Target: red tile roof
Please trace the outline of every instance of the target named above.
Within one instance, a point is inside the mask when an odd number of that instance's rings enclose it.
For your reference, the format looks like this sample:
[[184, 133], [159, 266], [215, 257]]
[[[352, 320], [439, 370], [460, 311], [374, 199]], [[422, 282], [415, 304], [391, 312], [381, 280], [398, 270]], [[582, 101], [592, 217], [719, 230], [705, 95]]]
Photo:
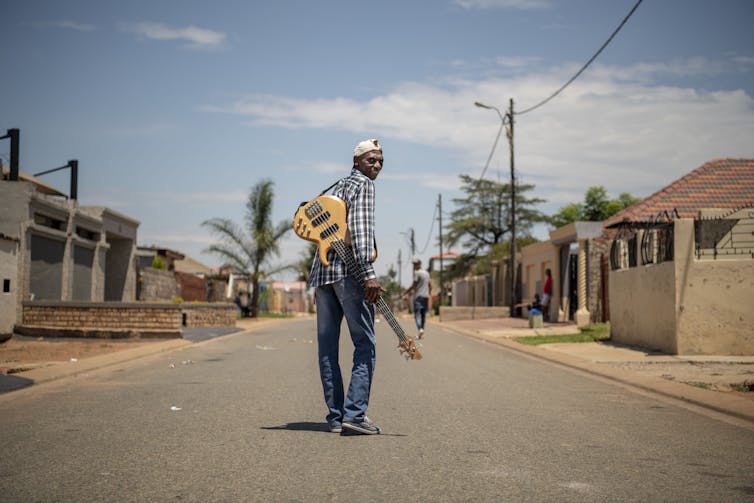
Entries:
[[621, 222], [637, 222], [649, 220], [666, 211], [671, 214], [675, 210], [680, 218], [697, 218], [699, 210], [711, 208], [720, 209], [736, 209], [754, 204], [754, 159], [721, 159], [708, 162], [645, 199], [615, 214], [602, 223], [605, 228]]

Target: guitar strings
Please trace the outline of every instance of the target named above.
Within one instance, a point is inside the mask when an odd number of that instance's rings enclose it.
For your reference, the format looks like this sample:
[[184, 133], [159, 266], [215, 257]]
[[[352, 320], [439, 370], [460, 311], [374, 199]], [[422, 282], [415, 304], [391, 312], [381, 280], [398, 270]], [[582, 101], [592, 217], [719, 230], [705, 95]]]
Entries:
[[[405, 343], [409, 342], [405, 332], [394, 318], [388, 306], [382, 296], [379, 296], [377, 303], [379, 311], [383, 314], [391, 327], [393, 328], [401, 342]], [[346, 264], [347, 268], [351, 266], [355, 273], [361, 272], [353, 257], [348, 256], [348, 251], [343, 240], [328, 236], [325, 240], [336, 252], [340, 252], [339, 254]], [[363, 288], [365, 282], [362, 278], [360, 282]]]
[[[416, 359], [421, 359], [421, 355], [411, 339], [407, 337], [403, 329], [395, 318], [392, 312], [382, 296], [378, 296], [377, 306], [380, 311], [393, 329], [401, 342], [398, 347], [407, 353], [407, 358]], [[354, 257], [349, 254], [344, 241], [335, 235], [324, 237], [320, 234], [322, 240], [330, 245], [331, 248], [339, 254], [346, 264], [347, 269], [350, 268], [356, 273], [362, 272], [362, 277], [360, 280], [361, 286], [364, 287], [365, 283], [363, 279], [363, 271], [355, 261]], [[313, 224], [307, 213], [307, 219]], [[318, 227], [318, 224], [313, 227]]]

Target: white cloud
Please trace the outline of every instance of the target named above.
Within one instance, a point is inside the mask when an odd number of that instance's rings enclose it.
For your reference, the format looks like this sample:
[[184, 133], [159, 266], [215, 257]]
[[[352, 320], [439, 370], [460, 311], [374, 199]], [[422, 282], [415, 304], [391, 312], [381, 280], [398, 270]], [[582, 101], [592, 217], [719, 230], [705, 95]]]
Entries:
[[[750, 140], [754, 125], [754, 100], [742, 90], [707, 91], [686, 87], [657, 84], [659, 77], [699, 74], [711, 65], [715, 71], [736, 71], [732, 61], [708, 62], [701, 58], [662, 64], [637, 64], [630, 67], [594, 66], [549, 103], [529, 113], [515, 116], [515, 167], [523, 183], [534, 183], [550, 204], [581, 199], [586, 186], [604, 185], [612, 195], [627, 191], [639, 196], [647, 195], [711, 159], [726, 157], [754, 157], [754, 145]], [[407, 141], [452, 153], [473, 174], [481, 172], [501, 122], [495, 112], [474, 107], [475, 100], [497, 106], [504, 112], [513, 96], [517, 112], [534, 105], [560, 87], [579, 67], [574, 64], [542, 72], [484, 80], [454, 80], [430, 83], [403, 83], [387, 93], [365, 101], [340, 98], [302, 99], [284, 96], [251, 96], [223, 106], [204, 107], [209, 111], [244, 115], [253, 125], [270, 125], [292, 129], [310, 128], [363, 132], [381, 131], [384, 138]], [[457, 173], [438, 172], [432, 177], [417, 178], [416, 183], [432, 183], [434, 188], [457, 187]], [[498, 145], [489, 173], [507, 169], [508, 149], [504, 136]]]
[[546, 8], [551, 6], [552, 2], [549, 0], [453, 0], [453, 3], [462, 7], [468, 10], [475, 9], [484, 9], [503, 8], [524, 10]]
[[180, 40], [189, 42], [188, 48], [218, 48], [226, 41], [226, 34], [208, 29], [191, 26], [180, 28], [172, 27], [162, 23], [145, 21], [136, 23], [125, 23], [120, 26], [123, 31], [131, 32], [143, 37], [155, 40]]

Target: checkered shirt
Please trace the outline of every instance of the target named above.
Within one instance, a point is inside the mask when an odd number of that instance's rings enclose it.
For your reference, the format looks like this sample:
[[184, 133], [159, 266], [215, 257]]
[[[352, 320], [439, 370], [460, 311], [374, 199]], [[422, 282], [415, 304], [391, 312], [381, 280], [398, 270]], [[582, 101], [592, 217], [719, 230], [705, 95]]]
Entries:
[[361, 277], [354, 271], [346, 271], [346, 265], [337, 255], [334, 250], [330, 250], [327, 257], [330, 264], [327, 268], [322, 265], [318, 255], [316, 255], [312, 266], [309, 283], [309, 287], [316, 287], [337, 282], [350, 274], [363, 281], [376, 278], [375, 272], [371, 262], [375, 249], [374, 212], [375, 202], [375, 191], [373, 181], [354, 168], [349, 175], [338, 182], [333, 191], [333, 195], [344, 200], [347, 207], [347, 224], [351, 242], [349, 250], [353, 252], [355, 260], [363, 273]]

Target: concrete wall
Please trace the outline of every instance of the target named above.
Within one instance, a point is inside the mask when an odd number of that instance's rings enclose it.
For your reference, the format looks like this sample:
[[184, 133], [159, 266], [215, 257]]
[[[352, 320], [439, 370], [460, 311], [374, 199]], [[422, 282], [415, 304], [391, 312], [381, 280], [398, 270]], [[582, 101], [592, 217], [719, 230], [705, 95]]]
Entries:
[[181, 294], [179, 286], [174, 273], [171, 271], [167, 271], [156, 269], [149, 267], [141, 270], [139, 280], [140, 284], [138, 300], [150, 302], [159, 301], [169, 301], [179, 297]]
[[614, 342], [657, 350], [672, 354], [677, 354], [675, 310], [675, 267], [673, 261], [659, 264], [613, 271], [610, 273], [609, 288], [611, 319], [611, 337]]
[[460, 320], [484, 319], [509, 317], [509, 307], [495, 306], [491, 307], [463, 306], [440, 306], [440, 322]]
[[19, 246], [19, 241], [5, 237], [0, 237], [0, 341], [6, 340], [12, 335], [12, 331], [16, 316], [18, 292], [19, 287], [17, 261]]
[[674, 227], [674, 261], [611, 271], [609, 279], [612, 339], [617, 342], [675, 354], [754, 355], [754, 259], [728, 260], [697, 260], [695, 252], [694, 221], [690, 219], [678, 219]]
[[[558, 270], [558, 248], [553, 245], [550, 240], [529, 245], [523, 248], [521, 253], [522, 269], [521, 283], [522, 287], [522, 303], [530, 303], [533, 299], [535, 293], [539, 293], [541, 298], [543, 292], [546, 269], [551, 269], [553, 282], [553, 292], [558, 292], [560, 288]], [[556, 294], [551, 298], [549, 320], [557, 319], [557, 315], [560, 305], [560, 296]], [[528, 310], [521, 311], [526, 314]]]
[[675, 223], [675, 259], [677, 279], [676, 283], [678, 312], [678, 354], [709, 354], [754, 355], [754, 261], [750, 258], [718, 260], [700, 260], [696, 259], [693, 221], [686, 219]]
[[453, 306], [488, 306], [492, 293], [489, 289], [487, 276], [483, 275], [478, 275], [454, 281], [452, 285], [452, 300]]

